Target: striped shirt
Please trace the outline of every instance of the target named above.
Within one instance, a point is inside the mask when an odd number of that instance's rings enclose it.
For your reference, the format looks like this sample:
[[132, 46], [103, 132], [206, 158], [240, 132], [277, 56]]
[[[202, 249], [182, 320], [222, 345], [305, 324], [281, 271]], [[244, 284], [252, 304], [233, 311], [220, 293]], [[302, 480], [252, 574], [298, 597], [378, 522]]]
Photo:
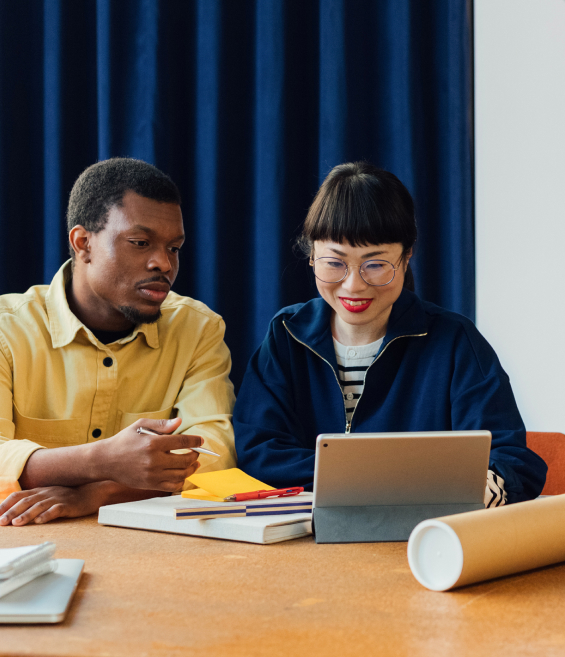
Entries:
[[[370, 344], [359, 346], [345, 346], [334, 339], [334, 345], [338, 366], [338, 373], [344, 400], [347, 423], [351, 422], [355, 408], [363, 391], [366, 371], [373, 362], [383, 342], [382, 338]], [[486, 508], [492, 508], [506, 504], [507, 493], [504, 488], [504, 480], [489, 469], [488, 471], [484, 502]]]
[[357, 403], [363, 391], [365, 374], [368, 368], [374, 360], [383, 342], [383, 338], [366, 345], [356, 346], [345, 346], [334, 339], [334, 345], [338, 366], [338, 373], [343, 394], [346, 411], [346, 418], [348, 423], [350, 423]]
[[484, 503], [486, 508], [490, 508], [505, 505], [507, 501], [507, 494], [504, 488], [504, 481], [501, 477], [490, 470], [488, 470]]

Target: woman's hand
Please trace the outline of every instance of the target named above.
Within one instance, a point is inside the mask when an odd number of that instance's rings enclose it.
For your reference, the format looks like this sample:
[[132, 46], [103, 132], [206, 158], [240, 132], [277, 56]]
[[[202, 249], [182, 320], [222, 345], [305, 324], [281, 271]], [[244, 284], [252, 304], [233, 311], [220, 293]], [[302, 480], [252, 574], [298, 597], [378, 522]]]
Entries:
[[98, 482], [73, 488], [60, 486], [44, 487], [24, 490], [13, 493], [0, 504], [0, 525], [6, 525], [23, 526], [30, 523], [42, 524], [61, 517], [78, 517], [93, 514], [106, 502], [107, 494], [107, 487], [103, 484], [110, 484], [114, 482]]

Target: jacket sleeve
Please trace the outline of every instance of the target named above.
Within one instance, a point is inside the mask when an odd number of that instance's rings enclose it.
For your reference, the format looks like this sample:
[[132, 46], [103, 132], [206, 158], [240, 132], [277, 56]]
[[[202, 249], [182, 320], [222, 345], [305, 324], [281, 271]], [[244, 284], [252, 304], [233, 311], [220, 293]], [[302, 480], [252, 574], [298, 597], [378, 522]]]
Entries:
[[[235, 399], [229, 375], [231, 367], [231, 358], [229, 350], [224, 341], [225, 325], [222, 319], [210, 323], [202, 333], [190, 367], [186, 373], [185, 378], [174, 405], [182, 421], [180, 426], [175, 432], [202, 436], [205, 447], [220, 454], [220, 458], [201, 454], [198, 459], [201, 465], [199, 473], [235, 467], [235, 454], [231, 416]], [[186, 480], [184, 488], [194, 487]]]
[[13, 421], [13, 380], [11, 360], [5, 355], [9, 352], [0, 334], [0, 501], [13, 492], [21, 490], [18, 480], [31, 454], [39, 449], [44, 449], [41, 445], [25, 439], [14, 439], [15, 427]]
[[287, 340], [280, 322], [275, 318], [264, 341], [250, 361], [234, 408], [234, 421], [235, 441], [239, 467], [252, 476], [274, 487], [300, 486], [312, 491], [315, 450], [306, 446], [305, 433], [294, 407], [292, 378], [288, 367], [289, 357]]
[[470, 324], [460, 333], [455, 354], [455, 366], [451, 392], [452, 400], [452, 429], [457, 430], [487, 430], [491, 432], [492, 438], [489, 468], [503, 479], [508, 503], [513, 503], [533, 499], [541, 493], [545, 482], [547, 467], [544, 461], [526, 446], [526, 431], [514, 398], [509, 379], [492, 348], [474, 326]]

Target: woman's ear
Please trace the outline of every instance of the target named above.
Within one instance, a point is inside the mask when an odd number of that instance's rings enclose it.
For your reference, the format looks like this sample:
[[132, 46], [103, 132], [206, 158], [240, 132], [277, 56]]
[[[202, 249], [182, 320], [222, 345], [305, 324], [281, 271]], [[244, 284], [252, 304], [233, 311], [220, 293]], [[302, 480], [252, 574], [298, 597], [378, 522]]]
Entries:
[[404, 272], [408, 268], [409, 262], [413, 254], [413, 249], [411, 248], [403, 254], [404, 268]]

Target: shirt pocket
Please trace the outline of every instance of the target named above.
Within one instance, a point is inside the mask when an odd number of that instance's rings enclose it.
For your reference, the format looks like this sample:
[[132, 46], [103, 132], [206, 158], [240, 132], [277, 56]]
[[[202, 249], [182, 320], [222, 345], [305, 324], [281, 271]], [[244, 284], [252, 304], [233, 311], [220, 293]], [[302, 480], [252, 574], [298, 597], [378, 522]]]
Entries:
[[28, 417], [21, 414], [14, 404], [14, 416], [15, 432], [14, 437], [17, 439], [26, 439], [49, 448], [73, 445], [85, 442], [84, 440], [80, 440], [80, 431], [81, 423], [79, 418], [59, 419], [44, 419]]
[[176, 417], [176, 411], [173, 413], [174, 405], [158, 411], [133, 413], [123, 412], [118, 412], [115, 431], [115, 434], [126, 428], [135, 422], [140, 419], [153, 419], [157, 420], [162, 419], [169, 419], [172, 417]]

